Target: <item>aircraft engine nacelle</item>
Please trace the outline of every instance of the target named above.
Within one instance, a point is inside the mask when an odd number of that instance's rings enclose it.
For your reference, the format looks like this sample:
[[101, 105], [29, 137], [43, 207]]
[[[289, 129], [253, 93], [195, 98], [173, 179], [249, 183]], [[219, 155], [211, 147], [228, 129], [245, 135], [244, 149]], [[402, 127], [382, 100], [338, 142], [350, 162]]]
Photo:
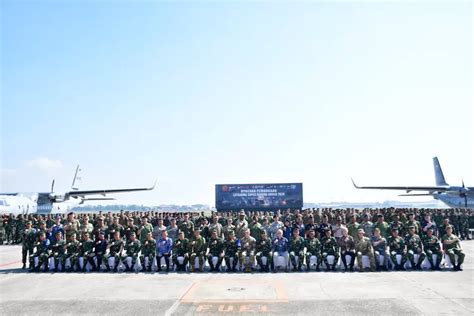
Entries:
[[49, 194], [49, 197], [52, 202], [63, 202], [67, 199], [65, 194], [62, 194], [53, 193]]
[[464, 196], [470, 190], [464, 187], [450, 187], [449, 191], [444, 192], [448, 195], [453, 196]]

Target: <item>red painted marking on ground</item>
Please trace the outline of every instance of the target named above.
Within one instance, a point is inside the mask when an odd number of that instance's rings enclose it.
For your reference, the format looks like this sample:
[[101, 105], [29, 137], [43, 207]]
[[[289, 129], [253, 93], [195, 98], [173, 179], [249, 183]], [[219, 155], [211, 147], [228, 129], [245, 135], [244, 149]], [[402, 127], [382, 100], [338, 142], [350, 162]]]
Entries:
[[0, 264], [0, 267], [9, 266], [9, 265], [18, 264], [22, 262], [20, 261], [16, 261], [7, 263], [3, 264]]

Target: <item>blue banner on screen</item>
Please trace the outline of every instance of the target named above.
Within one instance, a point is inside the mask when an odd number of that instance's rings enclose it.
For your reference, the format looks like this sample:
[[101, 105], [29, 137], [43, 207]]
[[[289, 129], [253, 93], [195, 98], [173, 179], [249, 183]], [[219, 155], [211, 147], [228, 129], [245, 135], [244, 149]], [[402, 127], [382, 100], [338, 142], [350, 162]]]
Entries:
[[243, 209], [247, 210], [266, 209], [303, 208], [303, 196], [302, 183], [282, 183], [280, 184], [228, 184], [216, 185], [216, 208], [219, 210], [238, 210]]

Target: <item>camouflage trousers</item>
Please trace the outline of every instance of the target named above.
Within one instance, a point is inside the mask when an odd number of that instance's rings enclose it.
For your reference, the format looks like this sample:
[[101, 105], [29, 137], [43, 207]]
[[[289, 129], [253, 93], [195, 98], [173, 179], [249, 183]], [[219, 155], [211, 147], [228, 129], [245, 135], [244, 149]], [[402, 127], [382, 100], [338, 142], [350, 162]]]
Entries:
[[[438, 269], [440, 265], [442, 258], [442, 252], [439, 250], [426, 250], [426, 255], [428, 260], [430, 264], [432, 269]], [[437, 256], [436, 261], [434, 264], [433, 255], [435, 255]]]
[[[425, 259], [426, 255], [421, 249], [417, 250], [413, 249], [411, 249], [407, 251], [407, 256], [412, 266], [412, 269], [416, 267], [419, 268], [424, 259]], [[417, 264], [415, 266], [415, 254], [418, 254], [419, 256]]]
[[371, 251], [359, 252], [361, 251], [357, 252], [357, 260], [360, 272], [361, 271], [363, 271], [363, 263], [362, 258], [363, 256], [367, 256], [369, 259], [371, 272], [376, 270], [375, 261], [375, 257], [373, 251]]
[[[293, 266], [293, 270], [296, 271], [297, 269], [300, 270], [303, 264], [304, 258], [305, 258], [304, 251], [300, 251], [296, 253], [294, 252], [296, 251], [290, 251], [289, 253], [289, 257], [291, 262]], [[298, 257], [298, 264], [296, 264], [296, 257]]]
[[[270, 252], [257, 252], [255, 256], [258, 264], [262, 270], [263, 271], [267, 271], [269, 270], [269, 266], [271, 266], [273, 270], [273, 264], [272, 257]], [[266, 263], [264, 266], [263, 264], [262, 257], [266, 257]]]
[[[245, 250], [240, 252], [240, 263], [242, 269], [244, 266], [247, 271], [250, 270], [253, 264], [255, 259], [254, 253], [253, 251], [249, 251]], [[247, 259], [248, 257], [248, 261]]]
[[450, 259], [452, 265], [453, 263], [453, 266], [456, 266], [455, 255], [459, 256], [458, 257], [458, 260], [457, 265], [459, 266], [463, 263], [465, 256], [464, 252], [460, 249], [456, 248], [452, 248], [448, 250], [446, 250], [446, 254]]

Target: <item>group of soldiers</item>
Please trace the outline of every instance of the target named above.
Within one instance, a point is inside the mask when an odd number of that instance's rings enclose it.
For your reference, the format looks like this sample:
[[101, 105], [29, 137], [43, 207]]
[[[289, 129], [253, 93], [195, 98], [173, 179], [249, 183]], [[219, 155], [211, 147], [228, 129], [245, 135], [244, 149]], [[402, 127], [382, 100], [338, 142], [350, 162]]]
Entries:
[[358, 271], [404, 270], [408, 268], [421, 271], [423, 262], [432, 270], [440, 270], [443, 257], [451, 263], [453, 272], [461, 270], [465, 255], [461, 247], [460, 239], [470, 239], [469, 230], [473, 217], [472, 209], [429, 210], [388, 208], [384, 209], [347, 210], [315, 209], [268, 212], [214, 212], [209, 216], [193, 213], [125, 212], [115, 213], [51, 215], [3, 216], [3, 228], [13, 218], [22, 243], [22, 260], [24, 270], [28, 262], [30, 271], [163, 271], [204, 271], [207, 262], [210, 271], [251, 272], [257, 269], [263, 272], [284, 270], [303, 271], [320, 271], [322, 266], [328, 271], [335, 271], [340, 260], [343, 271], [353, 271], [357, 259]]

